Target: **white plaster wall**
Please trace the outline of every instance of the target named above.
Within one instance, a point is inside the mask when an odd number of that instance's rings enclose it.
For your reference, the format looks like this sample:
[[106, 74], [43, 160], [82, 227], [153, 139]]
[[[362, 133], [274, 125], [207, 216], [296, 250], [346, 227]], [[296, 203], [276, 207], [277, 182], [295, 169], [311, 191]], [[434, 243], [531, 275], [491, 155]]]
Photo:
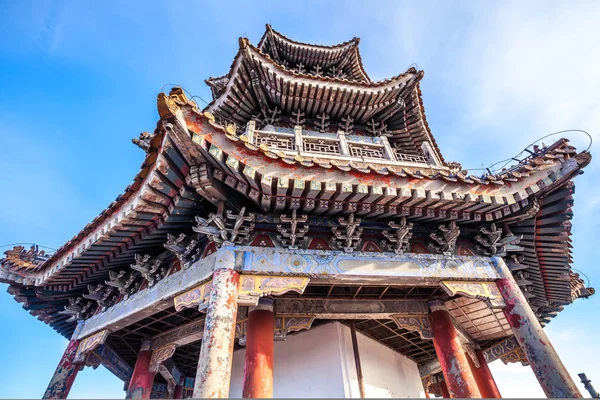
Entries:
[[[317, 398], [360, 398], [359, 390], [350, 331], [348, 327], [340, 323], [335, 322], [290, 336], [285, 341], [275, 342], [274, 381], [274, 397], [284, 398], [288, 397]], [[406, 398], [425, 397], [416, 363], [369, 338], [357, 331], [359, 352], [361, 360], [366, 397], [381, 398], [401, 397]], [[230, 397], [242, 398], [245, 349], [234, 352], [230, 393]]]
[[425, 396], [417, 364], [411, 360], [366, 336], [357, 331], [357, 339], [365, 389], [365, 397], [370, 398], [424, 398]]
[[[338, 323], [321, 326], [290, 336], [284, 341], [276, 341], [274, 347], [274, 397], [279, 398], [293, 397], [314, 398], [321, 397], [330, 398], [335, 397], [339, 398], [346, 397], [344, 389], [344, 376], [340, 359], [340, 349], [338, 343]], [[242, 398], [245, 349], [234, 352], [231, 383], [229, 396], [235, 398]]]

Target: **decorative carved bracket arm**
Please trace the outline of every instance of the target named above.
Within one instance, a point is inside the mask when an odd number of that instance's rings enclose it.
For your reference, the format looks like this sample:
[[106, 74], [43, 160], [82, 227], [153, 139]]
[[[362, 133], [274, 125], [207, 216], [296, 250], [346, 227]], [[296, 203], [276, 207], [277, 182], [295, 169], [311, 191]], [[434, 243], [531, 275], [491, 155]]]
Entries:
[[103, 330], [82, 340], [79, 345], [74, 358], [74, 363], [85, 363], [88, 355], [90, 353], [97, 347], [105, 342], [108, 336], [109, 332], [108, 330]]
[[493, 362], [499, 358], [503, 361], [504, 364], [520, 362], [525, 366], [529, 365], [529, 362], [523, 350], [518, 343], [515, 337], [513, 336], [485, 350], [484, 355], [487, 363]]
[[[310, 329], [315, 318], [315, 316], [298, 315], [276, 315], [275, 317], [274, 340], [281, 341], [285, 340], [289, 332], [291, 332]], [[236, 325], [236, 338], [240, 345], [244, 346], [246, 342], [246, 338], [248, 319], [246, 318], [238, 321]]]
[[480, 364], [476, 354], [475, 352], [475, 348], [469, 343], [463, 343], [462, 346], [464, 351], [471, 359], [476, 368], [480, 368]]
[[240, 279], [238, 297], [238, 305], [243, 306], [256, 306], [260, 297], [272, 295], [280, 295], [292, 291], [301, 294], [303, 293], [310, 279], [306, 277], [273, 276], [251, 275], [242, 275]]
[[175, 351], [177, 346], [175, 344], [171, 344], [157, 349], [152, 352], [150, 364], [149, 369], [150, 372], [156, 373], [159, 371], [160, 367], [164, 362], [172, 357]]
[[391, 316], [392, 318], [399, 328], [418, 332], [421, 338], [425, 340], [433, 339], [433, 333], [429, 321], [428, 315], [426, 314], [419, 315], [413, 314], [396, 314]]
[[505, 308], [505, 303], [495, 283], [493, 282], [476, 282], [454, 281], [441, 281], [440, 284], [443, 289], [451, 296], [462, 295], [466, 297], [482, 300], [486, 302], [490, 308]]

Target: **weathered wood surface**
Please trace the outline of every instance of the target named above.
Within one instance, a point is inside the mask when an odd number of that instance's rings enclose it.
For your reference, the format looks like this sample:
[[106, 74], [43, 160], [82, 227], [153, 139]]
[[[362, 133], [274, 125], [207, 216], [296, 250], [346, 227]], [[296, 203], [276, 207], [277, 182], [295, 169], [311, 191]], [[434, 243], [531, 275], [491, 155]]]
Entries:
[[143, 290], [133, 295], [129, 299], [121, 301], [102, 313], [95, 315], [84, 321], [83, 326], [76, 337], [83, 338], [102, 329], [108, 329], [112, 331], [116, 331], [172, 306], [172, 298], [189, 288], [211, 278], [215, 264], [220, 262], [223, 255], [224, 250], [213, 254], [201, 260], [188, 269], [180, 271], [162, 280], [152, 287]]

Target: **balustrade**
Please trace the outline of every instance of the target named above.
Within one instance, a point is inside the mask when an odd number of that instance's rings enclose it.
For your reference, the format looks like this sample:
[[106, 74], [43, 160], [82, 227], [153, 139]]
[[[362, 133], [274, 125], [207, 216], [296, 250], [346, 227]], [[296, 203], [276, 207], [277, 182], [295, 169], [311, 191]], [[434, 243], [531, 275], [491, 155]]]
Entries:
[[363, 162], [386, 163], [392, 165], [411, 163], [418, 164], [427, 164], [428, 166], [443, 167], [431, 150], [431, 146], [425, 142], [422, 148], [426, 155], [405, 154], [398, 149], [392, 149], [385, 137], [381, 137], [381, 143], [373, 143], [348, 140], [341, 130], [336, 137], [313, 136], [304, 134], [300, 126], [296, 126], [290, 133], [271, 130], [257, 130], [252, 120], [247, 126], [245, 135], [249, 143], [258, 147], [264, 145], [274, 152], [282, 152], [288, 155], [301, 155], [307, 157], [315, 157], [341, 160], [346, 159], [353, 162]]

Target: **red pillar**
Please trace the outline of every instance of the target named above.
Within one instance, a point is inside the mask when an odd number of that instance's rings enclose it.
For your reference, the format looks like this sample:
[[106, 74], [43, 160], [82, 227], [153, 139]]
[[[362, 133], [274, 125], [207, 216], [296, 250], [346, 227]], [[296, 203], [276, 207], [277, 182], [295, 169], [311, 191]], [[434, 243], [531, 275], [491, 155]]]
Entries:
[[480, 367], [477, 367], [474, 362], [468, 354], [466, 356], [474, 378], [481, 394], [483, 398], [501, 398], [500, 393], [486, 361], [482, 351], [479, 349], [475, 349], [475, 353]]
[[548, 398], [581, 398], [582, 396], [549, 340], [507, 266], [502, 258], [492, 257], [493, 262], [500, 277], [496, 283], [506, 305], [503, 311], [518, 342], [524, 351], [535, 375]]
[[273, 300], [261, 297], [257, 306], [249, 308], [245, 358], [243, 398], [273, 398], [273, 392], [274, 329], [275, 323], [273, 308]]
[[428, 304], [430, 304], [431, 314], [430, 312], [434, 345], [442, 370], [449, 393], [452, 398], [481, 398], [480, 392], [470, 370], [468, 361], [450, 316], [443, 301], [433, 301]]
[[183, 383], [180, 383], [175, 386], [173, 397], [175, 399], [182, 399], [183, 391]]
[[155, 373], [150, 372], [149, 368], [151, 359], [152, 352], [148, 347], [143, 344], [142, 349], [139, 353], [127, 391], [126, 399], [150, 399]]
[[71, 340], [68, 345], [44, 394], [43, 399], [65, 399], [67, 398], [72, 385], [79, 370], [79, 365], [73, 364], [74, 358], [80, 342], [77, 340]]
[[446, 384], [444, 381], [440, 381], [442, 382], [439, 382], [439, 387], [443, 398], [451, 398]]

